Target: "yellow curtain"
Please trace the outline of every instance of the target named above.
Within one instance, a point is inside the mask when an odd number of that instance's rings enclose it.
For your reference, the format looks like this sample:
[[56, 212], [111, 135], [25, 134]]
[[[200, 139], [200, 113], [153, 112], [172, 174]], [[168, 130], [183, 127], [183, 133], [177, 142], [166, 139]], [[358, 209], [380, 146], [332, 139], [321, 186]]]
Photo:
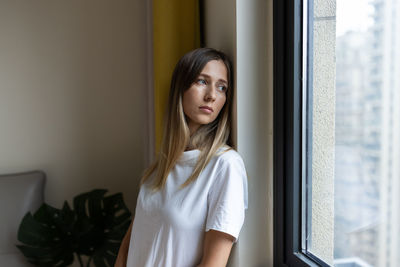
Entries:
[[200, 29], [199, 0], [153, 0], [153, 35], [154, 77], [154, 95], [156, 151], [159, 151], [162, 137], [163, 125], [163, 117], [165, 112], [172, 73], [175, 66], [180, 57], [190, 50], [200, 47]]

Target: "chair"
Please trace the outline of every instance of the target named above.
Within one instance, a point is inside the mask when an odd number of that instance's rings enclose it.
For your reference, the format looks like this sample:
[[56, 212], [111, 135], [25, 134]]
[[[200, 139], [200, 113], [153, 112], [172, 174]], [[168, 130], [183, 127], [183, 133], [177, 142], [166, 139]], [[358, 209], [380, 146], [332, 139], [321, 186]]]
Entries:
[[23, 255], [16, 246], [16, 244], [20, 243], [17, 239], [18, 228], [23, 217], [28, 211], [35, 212], [44, 201], [44, 187], [46, 176], [44, 172], [40, 171], [32, 171], [28, 172], [0, 175], [0, 266], [15, 267], [33, 266], [27, 262]]

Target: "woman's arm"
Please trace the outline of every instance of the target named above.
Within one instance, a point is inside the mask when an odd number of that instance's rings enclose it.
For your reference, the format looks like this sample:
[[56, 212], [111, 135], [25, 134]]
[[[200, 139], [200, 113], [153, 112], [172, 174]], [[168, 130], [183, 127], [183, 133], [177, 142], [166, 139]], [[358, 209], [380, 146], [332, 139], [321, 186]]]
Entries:
[[219, 231], [210, 230], [205, 233], [203, 253], [202, 261], [198, 267], [225, 267], [227, 263], [233, 243], [235, 238], [230, 235]]
[[126, 267], [126, 265], [128, 253], [130, 241], [132, 227], [134, 219], [132, 219], [132, 221], [122, 241], [114, 267]]

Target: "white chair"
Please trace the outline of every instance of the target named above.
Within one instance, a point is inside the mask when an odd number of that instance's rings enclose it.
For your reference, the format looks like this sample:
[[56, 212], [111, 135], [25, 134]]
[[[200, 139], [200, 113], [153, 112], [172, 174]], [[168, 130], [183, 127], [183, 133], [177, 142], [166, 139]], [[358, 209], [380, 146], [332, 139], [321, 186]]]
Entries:
[[22, 253], [18, 249], [15, 245], [20, 243], [17, 239], [18, 228], [23, 217], [28, 211], [35, 212], [44, 201], [44, 195], [45, 173], [41, 171], [33, 171], [29, 172], [0, 175], [0, 267], [18, 267], [31, 266], [24, 257]]

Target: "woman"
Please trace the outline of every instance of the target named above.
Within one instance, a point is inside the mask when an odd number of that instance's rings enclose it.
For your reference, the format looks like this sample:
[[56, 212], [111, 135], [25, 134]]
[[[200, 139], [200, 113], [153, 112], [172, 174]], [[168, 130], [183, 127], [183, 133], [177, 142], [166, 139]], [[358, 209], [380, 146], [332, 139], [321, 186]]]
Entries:
[[166, 267], [225, 266], [233, 244], [237, 239], [244, 220], [244, 212], [247, 207], [247, 179], [243, 161], [237, 152], [233, 150], [230, 133], [231, 114], [233, 95], [233, 71], [227, 56], [221, 52], [210, 48], [202, 48], [191, 51], [182, 57], [175, 68], [172, 78], [161, 151], [156, 161], [145, 173], [142, 179], [134, 219], [121, 245], [115, 266], [142, 267]]

